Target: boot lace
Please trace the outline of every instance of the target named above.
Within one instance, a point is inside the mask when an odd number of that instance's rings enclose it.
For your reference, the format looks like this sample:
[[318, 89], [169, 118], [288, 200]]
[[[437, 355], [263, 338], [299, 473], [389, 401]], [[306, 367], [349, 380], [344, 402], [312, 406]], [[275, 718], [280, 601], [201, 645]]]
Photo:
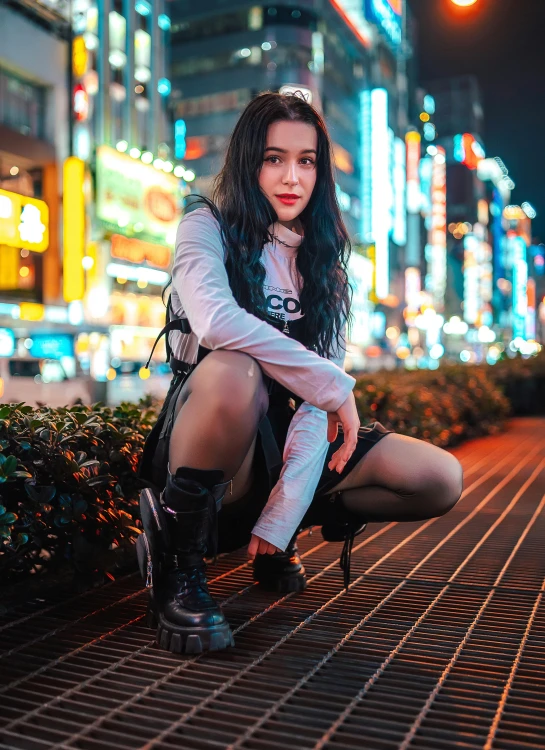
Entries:
[[351, 572], [351, 560], [352, 550], [356, 534], [355, 530], [350, 530], [346, 535], [339, 563], [340, 567], [343, 572], [343, 576], [344, 586], [346, 590], [349, 589]]

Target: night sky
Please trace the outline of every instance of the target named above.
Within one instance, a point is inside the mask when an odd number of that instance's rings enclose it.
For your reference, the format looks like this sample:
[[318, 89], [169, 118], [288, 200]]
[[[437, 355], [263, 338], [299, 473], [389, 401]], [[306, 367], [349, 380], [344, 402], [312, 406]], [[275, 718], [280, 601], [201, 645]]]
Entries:
[[448, 0], [408, 0], [419, 27], [417, 54], [420, 84], [435, 79], [463, 74], [476, 74], [482, 91], [485, 119], [484, 139], [487, 156], [498, 156], [502, 158], [516, 184], [512, 199], [518, 205], [527, 199], [539, 213], [533, 224], [533, 232], [545, 243], [545, 0], [479, 0], [470, 8], [457, 8]]

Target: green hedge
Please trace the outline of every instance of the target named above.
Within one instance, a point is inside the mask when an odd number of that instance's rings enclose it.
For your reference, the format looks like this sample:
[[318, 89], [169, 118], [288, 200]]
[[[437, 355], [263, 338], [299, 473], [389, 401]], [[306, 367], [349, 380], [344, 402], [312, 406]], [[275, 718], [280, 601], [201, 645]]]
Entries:
[[112, 410], [99, 404], [91, 407], [79, 405], [69, 408], [32, 408], [21, 403], [0, 407], [0, 581], [5, 584], [18, 578], [48, 570], [57, 570], [69, 561], [81, 577], [92, 577], [95, 571], [111, 569], [121, 550], [131, 548], [138, 533], [138, 497], [139, 483], [136, 473], [145, 438], [153, 423], [154, 413], [148, 409], [126, 404]]
[[465, 440], [499, 431], [510, 411], [509, 403], [501, 391], [490, 377], [489, 368], [472, 368], [458, 366], [432, 371], [404, 372], [381, 372], [358, 379], [355, 390], [358, 408], [363, 423], [375, 418], [396, 432], [426, 440], [441, 447], [451, 447]]
[[[68, 562], [80, 578], [92, 580], [113, 569], [124, 551], [132, 557], [134, 541], [139, 532], [138, 503], [139, 482], [136, 473], [144, 442], [155, 418], [155, 410], [144, 401], [139, 406], [127, 404], [112, 409], [99, 404], [89, 407], [81, 405], [59, 409], [30, 407], [22, 404], [0, 406], [0, 582], [6, 584], [50, 571], [65, 569]], [[398, 432], [426, 440], [443, 447], [452, 446], [467, 439], [496, 432], [502, 428], [511, 408], [503, 392], [513, 382], [522, 383], [517, 392], [534, 384], [545, 372], [545, 356], [528, 362], [505, 362], [492, 367], [446, 367], [434, 372], [383, 372], [359, 378], [355, 390], [362, 423], [376, 419]]]

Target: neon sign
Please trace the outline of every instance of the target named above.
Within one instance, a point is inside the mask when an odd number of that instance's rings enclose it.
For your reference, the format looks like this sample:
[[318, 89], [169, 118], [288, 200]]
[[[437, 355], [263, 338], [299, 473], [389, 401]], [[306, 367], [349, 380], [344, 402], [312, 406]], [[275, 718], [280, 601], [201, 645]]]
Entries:
[[463, 164], [471, 170], [476, 170], [481, 162], [485, 157], [485, 153], [483, 148], [479, 142], [469, 133], [454, 135], [454, 156], [455, 160]]
[[46, 250], [49, 244], [49, 210], [47, 204], [43, 201], [0, 189], [0, 244], [18, 248], [32, 250], [36, 252], [42, 252]]
[[418, 214], [421, 207], [419, 166], [421, 154], [421, 137], [419, 133], [415, 131], [411, 131], [406, 134], [405, 140], [406, 146], [407, 196], [407, 211], [412, 214]]
[[365, 0], [365, 12], [366, 18], [377, 26], [393, 46], [398, 46], [402, 40], [402, 19], [403, 15], [402, 0]]
[[431, 179], [431, 223], [428, 236], [427, 258], [429, 263], [429, 280], [427, 285], [432, 293], [435, 306], [437, 310], [443, 310], [446, 287], [447, 224], [446, 201], [446, 163], [445, 150], [438, 146], [437, 154], [433, 157]]
[[388, 125], [388, 93], [384, 88], [361, 92], [362, 140], [362, 207], [362, 235], [366, 241], [372, 241], [375, 246], [375, 291], [378, 298], [386, 298], [389, 292], [389, 237], [392, 226], [391, 212], [393, 193], [391, 178], [390, 155], [390, 131]]

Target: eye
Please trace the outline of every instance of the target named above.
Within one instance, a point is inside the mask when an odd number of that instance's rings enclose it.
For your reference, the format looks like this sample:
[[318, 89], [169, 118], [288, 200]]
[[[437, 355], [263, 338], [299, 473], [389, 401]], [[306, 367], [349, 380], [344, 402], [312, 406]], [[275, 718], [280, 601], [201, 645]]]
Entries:
[[311, 166], [315, 164], [314, 160], [308, 157], [305, 157], [300, 161], [305, 162], [305, 166], [309, 165]]
[[279, 158], [280, 157], [272, 155], [274, 156], [270, 156], [266, 158], [265, 157], [265, 161], [267, 161], [271, 163], [278, 163], [271, 161], [274, 159], [279, 161]]

